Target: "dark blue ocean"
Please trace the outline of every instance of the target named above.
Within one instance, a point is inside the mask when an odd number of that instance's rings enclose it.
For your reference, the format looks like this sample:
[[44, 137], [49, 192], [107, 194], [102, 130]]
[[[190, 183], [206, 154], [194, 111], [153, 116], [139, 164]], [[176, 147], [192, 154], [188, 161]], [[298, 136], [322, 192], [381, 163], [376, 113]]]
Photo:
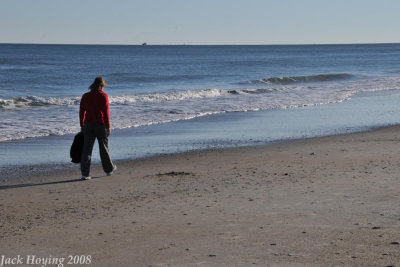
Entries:
[[351, 132], [400, 123], [399, 99], [400, 77], [400, 44], [245, 46], [131, 46], [0, 44], [0, 166], [27, 164], [67, 164], [70, 144], [74, 135], [79, 129], [78, 110], [80, 98], [96, 76], [102, 75], [108, 84], [104, 91], [110, 96], [110, 110], [113, 133], [110, 142], [111, 155], [116, 159], [135, 158], [164, 153], [172, 153], [196, 149], [219, 148], [263, 144], [283, 140]]

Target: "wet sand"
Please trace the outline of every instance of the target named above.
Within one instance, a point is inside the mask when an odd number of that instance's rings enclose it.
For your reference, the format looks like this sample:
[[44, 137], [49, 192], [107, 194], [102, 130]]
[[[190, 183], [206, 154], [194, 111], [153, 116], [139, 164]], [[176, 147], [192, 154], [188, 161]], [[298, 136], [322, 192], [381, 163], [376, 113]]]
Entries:
[[55, 171], [38, 174], [27, 174], [0, 185], [0, 256], [11, 258], [20, 255], [25, 261], [29, 255], [52, 259], [66, 258], [63, 265], [67, 267], [68, 255], [83, 255], [89, 264], [83, 266], [399, 266], [400, 259], [400, 126], [395, 126], [354, 134], [299, 140], [265, 146], [193, 152], [120, 162], [116, 173], [110, 177], [105, 176], [99, 166], [94, 166], [91, 181], [79, 181], [79, 169]]

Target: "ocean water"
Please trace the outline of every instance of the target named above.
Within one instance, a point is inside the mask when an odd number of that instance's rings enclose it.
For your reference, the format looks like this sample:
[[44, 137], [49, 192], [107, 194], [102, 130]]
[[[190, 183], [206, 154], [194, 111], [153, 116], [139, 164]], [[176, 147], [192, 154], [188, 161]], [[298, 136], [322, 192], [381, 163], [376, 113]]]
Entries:
[[[400, 44], [329, 45], [249, 46], [120, 46], [0, 44], [0, 166], [16, 164], [31, 164], [51, 162], [68, 162], [68, 149], [73, 136], [79, 129], [78, 110], [81, 96], [96, 76], [102, 75], [108, 84], [104, 91], [109, 95], [111, 123], [114, 132], [110, 147], [115, 158], [141, 157], [146, 155], [215, 147], [226, 147], [264, 143], [271, 141], [331, 134], [398, 123], [399, 112], [397, 106], [400, 87]], [[44, 151], [41, 157], [33, 154], [38, 150]], [[297, 125], [293, 120], [306, 122]]]

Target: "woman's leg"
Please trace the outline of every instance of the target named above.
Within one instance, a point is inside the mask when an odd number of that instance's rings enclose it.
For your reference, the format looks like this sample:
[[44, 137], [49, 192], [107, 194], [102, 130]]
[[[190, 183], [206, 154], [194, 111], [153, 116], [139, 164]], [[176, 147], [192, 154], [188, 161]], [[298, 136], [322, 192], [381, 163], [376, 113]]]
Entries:
[[81, 170], [82, 176], [88, 177], [90, 174], [90, 169], [92, 153], [93, 148], [96, 137], [96, 135], [94, 129], [93, 124], [86, 124], [84, 127], [83, 131], [84, 135], [84, 143], [80, 166], [81, 164]]
[[99, 146], [100, 157], [101, 159], [102, 165], [104, 172], [109, 173], [113, 171], [114, 165], [111, 158], [109, 151], [108, 144], [108, 138], [106, 134], [106, 129], [104, 125], [102, 124], [98, 124], [96, 128], [96, 134]]

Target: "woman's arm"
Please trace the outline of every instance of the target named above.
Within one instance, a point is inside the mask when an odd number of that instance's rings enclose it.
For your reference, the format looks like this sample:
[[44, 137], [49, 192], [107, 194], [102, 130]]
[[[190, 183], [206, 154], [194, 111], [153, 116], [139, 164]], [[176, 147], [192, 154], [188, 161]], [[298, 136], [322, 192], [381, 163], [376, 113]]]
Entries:
[[85, 118], [85, 111], [86, 113], [85, 106], [85, 98], [83, 95], [80, 102], [79, 116], [80, 124], [81, 129], [83, 127]]

